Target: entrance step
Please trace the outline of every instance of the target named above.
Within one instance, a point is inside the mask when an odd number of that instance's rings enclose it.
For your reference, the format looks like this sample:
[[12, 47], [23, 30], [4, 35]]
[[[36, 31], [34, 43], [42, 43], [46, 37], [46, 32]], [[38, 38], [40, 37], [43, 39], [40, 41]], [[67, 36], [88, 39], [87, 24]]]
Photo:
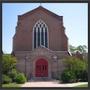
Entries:
[[35, 81], [48, 81], [53, 79], [46, 77], [45, 77], [35, 77], [30, 80]]

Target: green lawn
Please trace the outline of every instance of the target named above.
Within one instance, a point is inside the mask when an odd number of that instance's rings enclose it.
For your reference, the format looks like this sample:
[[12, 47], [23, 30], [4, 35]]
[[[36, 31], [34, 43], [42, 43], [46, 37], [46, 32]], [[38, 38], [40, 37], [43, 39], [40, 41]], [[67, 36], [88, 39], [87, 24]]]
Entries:
[[88, 84], [83, 84], [85, 85], [79, 85], [75, 87], [88, 87]]
[[3, 84], [2, 87], [9, 87], [7, 88], [12, 87], [21, 87], [21, 84], [11, 83], [7, 84]]

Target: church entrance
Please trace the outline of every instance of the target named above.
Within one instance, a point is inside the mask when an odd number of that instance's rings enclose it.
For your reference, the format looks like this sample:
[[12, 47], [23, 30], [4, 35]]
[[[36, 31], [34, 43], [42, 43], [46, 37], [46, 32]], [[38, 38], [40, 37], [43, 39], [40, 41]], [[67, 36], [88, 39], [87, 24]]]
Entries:
[[48, 77], [48, 64], [47, 60], [46, 60], [42, 58], [41, 58], [37, 60], [35, 64], [35, 76], [38, 77]]

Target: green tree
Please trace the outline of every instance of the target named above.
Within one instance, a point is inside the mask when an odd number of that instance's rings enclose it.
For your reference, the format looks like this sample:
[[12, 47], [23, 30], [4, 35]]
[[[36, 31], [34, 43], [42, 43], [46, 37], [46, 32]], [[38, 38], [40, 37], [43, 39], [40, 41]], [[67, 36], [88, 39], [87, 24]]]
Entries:
[[64, 61], [64, 62], [69, 70], [75, 70], [73, 71], [78, 70], [87, 70], [88, 68], [88, 64], [87, 60], [82, 60], [78, 58], [74, 57], [67, 57]]
[[78, 80], [82, 80], [83, 81], [88, 80], [88, 64], [87, 60], [82, 60], [78, 58], [74, 57], [68, 57], [66, 58], [65, 58], [64, 62], [66, 66], [66, 69], [70, 71], [75, 73], [77, 81]]
[[[8, 83], [15, 82], [24, 83], [26, 80], [26, 78], [23, 73], [20, 73], [20, 72], [16, 70], [16, 65], [17, 61], [16, 63], [16, 58], [13, 56], [9, 54], [5, 54], [3, 55], [2, 66], [2, 71], [3, 75], [1, 76], [3, 76], [2, 81], [2, 83]], [[19, 82], [19, 80], [20, 80], [20, 81]]]
[[8, 72], [14, 68], [15, 68], [16, 64], [16, 58], [11, 56], [10, 54], [5, 54], [3, 55], [2, 66], [2, 72], [3, 74], [7, 74]]
[[76, 47], [76, 49], [83, 53], [86, 53], [87, 47], [86, 45], [78, 45], [80, 46]]
[[69, 48], [70, 52], [75, 52], [77, 50], [81, 52], [82, 53], [86, 53], [88, 48], [87, 47], [86, 45], [80, 45], [76, 47], [71, 45], [69, 45]]

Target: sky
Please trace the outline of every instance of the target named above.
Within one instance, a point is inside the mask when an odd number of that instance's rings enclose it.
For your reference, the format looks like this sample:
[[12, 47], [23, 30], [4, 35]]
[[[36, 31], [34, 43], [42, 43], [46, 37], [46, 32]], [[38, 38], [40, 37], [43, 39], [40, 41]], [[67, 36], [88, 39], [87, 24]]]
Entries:
[[[65, 28], [65, 32], [68, 38], [68, 42], [69, 44], [74, 46], [85, 45], [88, 47], [88, 4], [86, 3], [41, 3], [42, 6], [47, 9], [51, 11], [60, 16], [63, 16], [63, 23]], [[2, 11], [2, 25], [3, 23], [2, 30], [2, 49], [4, 53], [8, 53], [8, 54], [12, 52], [13, 44], [13, 37], [15, 33], [15, 30], [17, 25], [18, 15], [21, 15], [38, 7], [39, 5], [40, 7], [40, 3], [3, 3], [2, 6], [3, 6]]]

